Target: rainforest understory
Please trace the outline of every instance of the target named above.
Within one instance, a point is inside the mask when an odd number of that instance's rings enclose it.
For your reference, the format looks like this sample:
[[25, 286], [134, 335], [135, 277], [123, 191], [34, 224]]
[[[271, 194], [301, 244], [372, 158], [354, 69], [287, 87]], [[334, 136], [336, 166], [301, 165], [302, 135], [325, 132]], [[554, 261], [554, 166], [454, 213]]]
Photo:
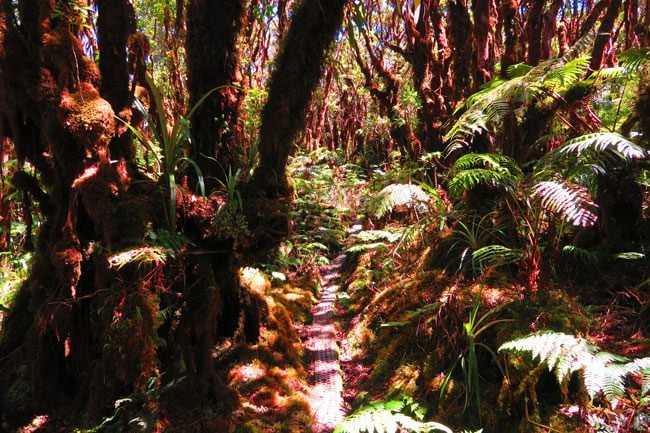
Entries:
[[650, 431], [650, 13], [645, 0], [543, 1], [208, 0], [0, 0], [0, 432], [401, 433], [405, 432], [638, 433]]

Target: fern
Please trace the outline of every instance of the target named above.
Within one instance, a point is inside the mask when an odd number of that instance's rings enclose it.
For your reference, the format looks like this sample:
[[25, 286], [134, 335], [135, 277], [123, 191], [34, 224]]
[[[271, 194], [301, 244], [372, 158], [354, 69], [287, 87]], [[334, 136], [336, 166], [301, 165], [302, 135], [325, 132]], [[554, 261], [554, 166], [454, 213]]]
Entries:
[[583, 264], [588, 266], [595, 267], [598, 263], [599, 258], [598, 254], [592, 251], [572, 245], [567, 245], [562, 248], [562, 253], [570, 256], [576, 259]]
[[521, 254], [514, 250], [505, 246], [496, 244], [497, 245], [488, 245], [472, 252], [472, 259], [475, 267], [477, 264], [479, 269], [483, 269], [487, 266], [501, 266], [513, 263], [517, 261], [521, 258]]
[[591, 210], [597, 207], [586, 188], [568, 181], [559, 179], [552, 181], [545, 181], [537, 183], [534, 188], [534, 194], [541, 198], [541, 206], [548, 211], [560, 214], [564, 220], [574, 225], [581, 227], [588, 227], [594, 225], [597, 220], [597, 215]]
[[403, 396], [400, 400], [379, 401], [373, 402], [352, 414], [336, 427], [333, 433], [396, 433], [405, 431], [410, 432], [428, 432], [441, 431], [447, 433], [452, 433], [452, 430], [442, 424], [435, 422], [423, 422], [425, 410], [411, 398]]
[[645, 159], [649, 157], [650, 153], [645, 149], [635, 144], [619, 134], [608, 132], [602, 132], [584, 135], [573, 139], [553, 151], [550, 156], [558, 156], [573, 155], [578, 157], [589, 151], [605, 153], [625, 159]]
[[502, 351], [525, 352], [531, 353], [533, 359], [546, 364], [550, 370], [554, 372], [559, 383], [565, 383], [574, 372], [579, 372], [583, 375], [585, 389], [592, 400], [601, 393], [609, 403], [614, 404], [626, 394], [625, 378], [631, 374], [647, 374], [646, 370], [650, 365], [650, 358], [643, 358], [630, 361], [622, 356], [602, 351], [600, 347], [591, 343], [586, 339], [562, 333], [552, 332], [544, 332], [531, 335], [505, 343], [497, 350]]
[[643, 48], [637, 48], [629, 49], [621, 53], [618, 57], [620, 63], [623, 68], [631, 72], [637, 72], [643, 68], [650, 60], [650, 50], [647, 46]]
[[411, 184], [392, 184], [387, 186], [381, 191], [367, 202], [366, 207], [367, 213], [377, 219], [382, 218], [394, 210], [398, 207], [405, 207], [418, 213], [427, 213], [429, 209], [429, 205], [431, 198], [421, 187]]
[[507, 156], [498, 154], [479, 154], [471, 153], [462, 156], [455, 162], [450, 172], [449, 192], [452, 197], [459, 198], [464, 192], [472, 189], [480, 184], [493, 186], [504, 189], [509, 192], [513, 192], [518, 182], [523, 176], [523, 174], [515, 161]]
[[363, 230], [353, 236], [364, 242], [371, 242], [386, 241], [390, 243], [396, 242], [402, 236], [398, 233], [394, 233], [389, 231], [383, 230]]
[[559, 87], [568, 87], [574, 84], [584, 76], [589, 67], [590, 57], [588, 56], [581, 56], [567, 62], [561, 66], [553, 69], [545, 75], [540, 87], [553, 89]]
[[547, 93], [569, 87], [579, 81], [587, 70], [589, 58], [583, 55], [591, 45], [596, 35], [596, 31], [591, 31], [576, 42], [570, 51], [563, 57], [549, 60], [534, 67], [521, 64], [511, 66], [508, 70], [509, 79], [496, 78], [484, 85], [482, 90], [469, 98], [460, 108], [464, 111], [452, 125], [443, 139], [448, 143], [444, 153], [448, 156], [455, 152], [468, 147], [475, 135], [498, 127], [505, 115], [526, 106], [532, 97], [540, 98]]

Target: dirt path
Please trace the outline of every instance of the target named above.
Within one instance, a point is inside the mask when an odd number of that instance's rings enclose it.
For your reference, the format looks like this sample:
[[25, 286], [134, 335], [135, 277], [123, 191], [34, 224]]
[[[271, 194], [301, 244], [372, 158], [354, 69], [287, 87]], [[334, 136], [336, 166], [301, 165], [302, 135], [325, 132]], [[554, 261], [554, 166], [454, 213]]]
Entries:
[[312, 356], [312, 372], [313, 376], [312, 403], [315, 419], [313, 433], [330, 433], [344, 417], [342, 392], [343, 388], [342, 378], [339, 361], [339, 353], [336, 332], [333, 317], [336, 294], [339, 287], [336, 283], [345, 255], [340, 255], [328, 266], [320, 268], [324, 272], [321, 279], [322, 287], [319, 303], [313, 308], [313, 323], [310, 328], [309, 339], [306, 345]]

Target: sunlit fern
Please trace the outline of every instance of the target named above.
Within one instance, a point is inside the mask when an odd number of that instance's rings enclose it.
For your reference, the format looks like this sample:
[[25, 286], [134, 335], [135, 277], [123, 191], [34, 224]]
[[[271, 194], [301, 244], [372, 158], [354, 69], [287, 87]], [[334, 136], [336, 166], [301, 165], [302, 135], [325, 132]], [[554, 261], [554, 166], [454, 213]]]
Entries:
[[629, 49], [619, 54], [618, 59], [621, 66], [623, 68], [630, 72], [637, 72], [645, 66], [650, 60], [650, 48], [646, 47], [641, 48], [635, 48]]
[[617, 133], [605, 132], [600, 132], [585, 135], [575, 138], [567, 142], [562, 146], [551, 152], [551, 157], [555, 157], [567, 155], [572, 155], [577, 157], [582, 156], [588, 152], [597, 152], [607, 156], [615, 156], [625, 159], [646, 159], [650, 154], [647, 150], [634, 143]]
[[464, 192], [470, 190], [479, 185], [487, 185], [503, 189], [510, 192], [514, 191], [519, 180], [523, 177], [523, 173], [515, 161], [511, 158], [507, 156], [499, 154], [481, 154], [472, 153], [461, 156], [454, 164], [450, 172], [449, 190], [450, 194], [453, 198], [460, 198]]
[[390, 184], [368, 200], [365, 206], [366, 212], [369, 216], [379, 219], [389, 214], [398, 208], [405, 208], [417, 214], [423, 215], [427, 213], [429, 209], [429, 205], [432, 199], [422, 188], [417, 185], [411, 184]]
[[533, 67], [525, 65], [513, 65], [508, 70], [508, 79], [496, 78], [484, 85], [482, 90], [471, 96], [457, 111], [465, 110], [451, 126], [444, 138], [447, 143], [445, 152], [447, 156], [459, 150], [468, 148], [474, 138], [478, 133], [498, 128], [505, 115], [528, 105], [532, 100], [551, 95], [558, 98], [560, 89], [566, 89], [580, 81], [588, 69], [589, 57], [583, 55], [591, 45], [596, 35], [596, 31], [590, 31], [578, 41], [565, 56], [548, 60]]
[[351, 237], [357, 239], [361, 242], [355, 243], [346, 250], [349, 253], [359, 253], [371, 250], [383, 250], [387, 249], [387, 244], [391, 244], [397, 242], [402, 236], [402, 234], [383, 230], [364, 230]]
[[[569, 187], [568, 181], [590, 188], [594, 188], [598, 176], [606, 173], [615, 167], [633, 160], [649, 159], [650, 154], [647, 150], [618, 134], [607, 132], [600, 132], [580, 136], [568, 141], [563, 145], [548, 153], [536, 163], [534, 170], [534, 178], [539, 181], [557, 181], [559, 173], [568, 182], [562, 181], [566, 188], [576, 191], [576, 185]], [[592, 208], [585, 190], [575, 198], [584, 200], [582, 208]], [[545, 188], [549, 188], [549, 184], [543, 184]]]
[[393, 400], [373, 402], [350, 415], [340, 424], [335, 428], [334, 433], [393, 433], [404, 432], [417, 433], [434, 432], [439, 431], [447, 433], [452, 433], [452, 430], [442, 424], [435, 422], [424, 422], [425, 409], [408, 397]]
[[584, 338], [557, 332], [545, 332], [534, 334], [505, 343], [498, 350], [500, 351], [525, 352], [530, 353], [533, 359], [548, 366], [549, 371], [554, 372], [557, 379], [561, 384], [566, 384], [573, 373], [578, 372], [582, 375], [586, 391], [592, 400], [599, 395], [603, 395], [607, 401], [613, 404], [626, 395], [626, 376], [633, 374], [642, 376], [642, 387], [647, 391], [650, 384], [649, 379], [650, 357], [631, 360], [622, 356], [603, 351], [600, 347], [591, 343]]
[[542, 207], [547, 211], [558, 214], [566, 221], [576, 226], [583, 227], [588, 227], [593, 225], [597, 220], [597, 216], [594, 211], [596, 207], [588, 190], [582, 186], [560, 178], [555, 180], [538, 182], [534, 187], [534, 192], [541, 200]]

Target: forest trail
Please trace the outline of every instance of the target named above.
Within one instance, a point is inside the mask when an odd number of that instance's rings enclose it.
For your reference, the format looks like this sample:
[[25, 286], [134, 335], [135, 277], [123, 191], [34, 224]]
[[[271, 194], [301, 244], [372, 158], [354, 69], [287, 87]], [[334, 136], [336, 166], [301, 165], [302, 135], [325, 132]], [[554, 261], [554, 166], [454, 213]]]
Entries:
[[322, 274], [321, 281], [322, 287], [319, 302], [313, 309], [313, 322], [310, 328], [309, 337], [306, 346], [311, 353], [313, 382], [312, 397], [312, 409], [314, 413], [315, 420], [313, 433], [330, 433], [344, 417], [343, 406], [343, 383], [339, 360], [339, 352], [337, 342], [337, 334], [334, 322], [334, 306], [338, 289], [339, 271], [345, 259], [345, 254], [341, 254], [328, 265], [321, 267]]

